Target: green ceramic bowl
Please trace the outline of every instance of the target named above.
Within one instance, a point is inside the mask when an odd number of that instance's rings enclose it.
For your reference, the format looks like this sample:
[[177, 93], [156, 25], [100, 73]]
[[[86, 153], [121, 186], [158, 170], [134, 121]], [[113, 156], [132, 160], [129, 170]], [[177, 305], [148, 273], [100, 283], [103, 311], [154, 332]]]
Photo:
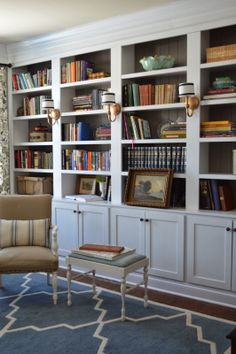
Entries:
[[150, 56], [142, 58], [139, 62], [142, 64], [144, 70], [148, 71], [161, 69], [170, 68], [174, 66], [175, 62], [175, 58], [174, 58], [171, 56], [166, 56], [162, 55], [160, 56]]

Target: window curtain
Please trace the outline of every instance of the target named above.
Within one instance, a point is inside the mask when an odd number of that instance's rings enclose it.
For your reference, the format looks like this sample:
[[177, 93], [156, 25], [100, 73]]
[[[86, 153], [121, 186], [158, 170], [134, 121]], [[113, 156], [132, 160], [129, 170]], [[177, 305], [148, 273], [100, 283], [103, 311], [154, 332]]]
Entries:
[[10, 160], [9, 147], [9, 127], [8, 122], [7, 99], [7, 69], [4, 67], [0, 67], [0, 194], [5, 194], [10, 192], [10, 163], [9, 158]]

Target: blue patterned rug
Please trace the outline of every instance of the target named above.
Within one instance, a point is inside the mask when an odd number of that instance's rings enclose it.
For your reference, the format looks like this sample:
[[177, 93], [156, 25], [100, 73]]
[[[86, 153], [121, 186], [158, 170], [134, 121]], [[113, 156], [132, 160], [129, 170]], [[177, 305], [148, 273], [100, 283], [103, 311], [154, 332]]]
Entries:
[[90, 286], [79, 283], [73, 282], [72, 306], [67, 307], [67, 284], [65, 279], [59, 278], [58, 285], [58, 305], [52, 305], [51, 287], [47, 285], [46, 275], [34, 273], [25, 275], [9, 275], [3, 276], [4, 289], [0, 289], [0, 354], [7, 354], [100, 354], [104, 353], [111, 354], [207, 354], [230, 354], [230, 342], [225, 336], [235, 328], [236, 323], [202, 315], [181, 309], [150, 302], [148, 308], [144, 308], [142, 299], [135, 298], [131, 296], [126, 296], [126, 311], [127, 319], [124, 323], [120, 319], [120, 313], [121, 303], [120, 294], [102, 289], [97, 287], [97, 294], [93, 296]]

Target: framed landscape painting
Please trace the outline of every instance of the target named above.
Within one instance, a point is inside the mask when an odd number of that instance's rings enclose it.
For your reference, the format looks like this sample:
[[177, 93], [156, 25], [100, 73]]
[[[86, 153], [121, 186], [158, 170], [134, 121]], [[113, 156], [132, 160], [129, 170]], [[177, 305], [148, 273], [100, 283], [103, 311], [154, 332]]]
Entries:
[[79, 176], [77, 177], [76, 190], [76, 194], [95, 194], [96, 188], [96, 177], [94, 176]]
[[172, 186], [173, 170], [171, 169], [129, 169], [128, 176], [125, 193], [124, 201], [126, 204], [133, 205], [152, 207], [163, 208], [168, 208], [169, 206], [171, 186]]

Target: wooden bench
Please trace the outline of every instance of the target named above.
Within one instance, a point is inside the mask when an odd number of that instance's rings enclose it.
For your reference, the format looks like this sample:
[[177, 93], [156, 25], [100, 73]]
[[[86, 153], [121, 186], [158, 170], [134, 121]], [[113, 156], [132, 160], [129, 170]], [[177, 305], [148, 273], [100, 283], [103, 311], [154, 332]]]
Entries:
[[[76, 278], [80, 277], [86, 274], [92, 276], [93, 280], [93, 292], [95, 295], [96, 291], [95, 276], [97, 271], [110, 273], [112, 275], [120, 277], [121, 281], [120, 289], [121, 293], [121, 318], [124, 322], [125, 318], [125, 294], [140, 285], [144, 285], [144, 306], [147, 307], [148, 303], [147, 287], [148, 279], [148, 270], [149, 260], [145, 255], [134, 254], [128, 255], [116, 260], [110, 260], [97, 258], [90, 256], [81, 255], [74, 253], [72, 253], [67, 256], [66, 260], [67, 268], [68, 292], [68, 303], [69, 307], [72, 303], [71, 294], [71, 281], [72, 277], [71, 272], [71, 268], [74, 266], [80, 268], [84, 268], [89, 270], [75, 277]], [[133, 286], [126, 289], [126, 279], [128, 274], [137, 270], [143, 267], [143, 281]]]

